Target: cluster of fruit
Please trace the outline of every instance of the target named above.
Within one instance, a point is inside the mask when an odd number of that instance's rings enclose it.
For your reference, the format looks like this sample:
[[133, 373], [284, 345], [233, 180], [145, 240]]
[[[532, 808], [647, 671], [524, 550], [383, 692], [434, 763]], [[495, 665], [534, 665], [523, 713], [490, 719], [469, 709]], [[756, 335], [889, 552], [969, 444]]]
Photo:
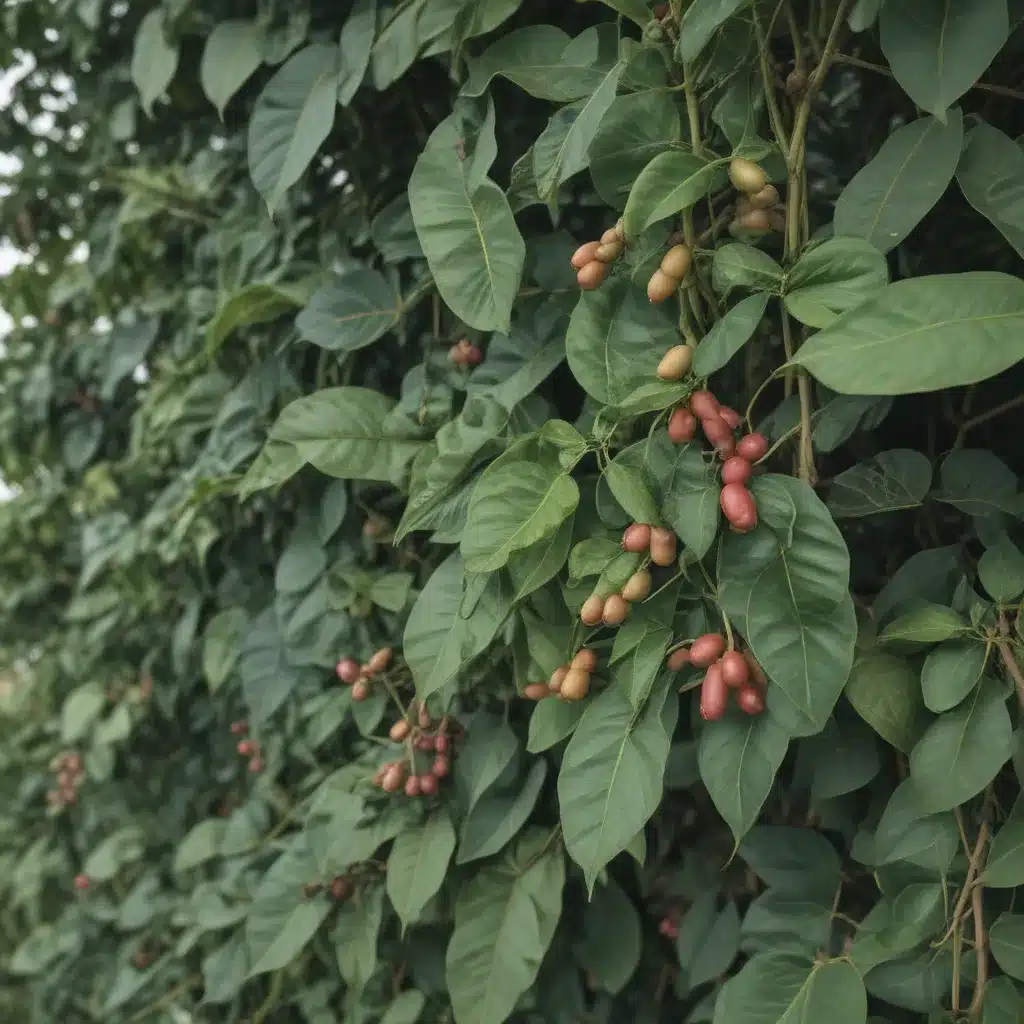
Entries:
[[463, 338], [449, 348], [449, 359], [455, 364], [461, 366], [477, 366], [483, 359], [483, 352], [479, 346], [473, 344], [467, 339]]
[[686, 244], [676, 244], [667, 251], [658, 268], [648, 281], [647, 290], [649, 301], [656, 304], [667, 300], [681, 285], [692, 265], [692, 251]]
[[538, 683], [530, 684], [523, 690], [523, 695], [529, 700], [539, 700], [550, 695], [556, 695], [564, 700], [572, 702], [584, 699], [590, 691], [591, 676], [597, 668], [598, 658], [594, 649], [582, 648], [574, 656], [570, 663], [558, 667], [552, 674], [548, 683]]
[[304, 898], [309, 900], [326, 891], [335, 902], [345, 902], [353, 895], [354, 887], [352, 882], [347, 875], [340, 875], [333, 878], [329, 885], [325, 888], [321, 883], [307, 883], [303, 885], [302, 890]]
[[339, 679], [344, 683], [352, 686], [351, 696], [354, 701], [365, 701], [370, 695], [372, 677], [386, 669], [391, 662], [393, 653], [391, 648], [381, 648], [374, 653], [367, 663], [360, 665], [354, 658], [344, 657], [336, 664], [336, 673]]
[[[454, 724], [445, 716], [436, 725], [425, 706], [420, 705], [415, 726], [409, 721], [415, 709], [410, 705], [409, 717], [403, 717], [394, 723], [389, 732], [391, 741], [407, 744], [407, 754], [404, 758], [386, 763], [379, 768], [373, 779], [375, 785], [390, 794], [403, 790], [408, 797], [431, 796], [437, 793], [440, 780], [448, 776], [451, 769], [451, 758], [454, 751]], [[418, 755], [434, 755], [429, 766], [421, 770]]]
[[779, 207], [780, 197], [774, 186], [768, 183], [764, 170], [755, 162], [742, 158], [734, 158], [730, 163], [729, 176], [733, 185], [742, 195], [736, 205], [734, 217], [729, 229], [732, 234], [743, 231], [783, 231], [785, 227], [785, 218]]
[[87, 874], [79, 872], [74, 878], [73, 883], [76, 890], [83, 892], [89, 888], [91, 884], [91, 879]]
[[761, 667], [749, 651], [743, 652], [733, 649], [726, 650], [726, 639], [719, 633], [708, 633], [696, 639], [689, 648], [680, 647], [669, 656], [668, 667], [677, 672], [688, 664], [706, 670], [701, 686], [700, 713], [706, 721], [716, 721], [724, 715], [728, 706], [730, 693], [734, 693], [736, 706], [747, 715], [758, 715], [764, 711], [767, 679]]
[[663, 936], [673, 941], [678, 939], [680, 931], [680, 926], [681, 914], [679, 908], [672, 908], [664, 915], [659, 923], [659, 933]]
[[571, 264], [577, 271], [577, 281], [582, 290], [594, 290], [602, 284], [606, 277], [610, 266], [623, 253], [625, 246], [625, 238], [621, 218], [615, 225], [604, 232], [599, 240], [585, 243], [578, 248], [571, 258]]
[[47, 791], [46, 798], [47, 805], [58, 810], [77, 803], [78, 791], [84, 779], [84, 765], [81, 755], [75, 752], [67, 752], [56, 757], [52, 760], [49, 767], [55, 778], [55, 787]]
[[[263, 768], [263, 764], [260, 745], [257, 741], [248, 738], [242, 738], [238, 743], [236, 749], [240, 756], [249, 758], [248, 769], [253, 774], [261, 772]], [[249, 726], [247, 720], [242, 719], [231, 723], [230, 730], [233, 735], [247, 737]]]

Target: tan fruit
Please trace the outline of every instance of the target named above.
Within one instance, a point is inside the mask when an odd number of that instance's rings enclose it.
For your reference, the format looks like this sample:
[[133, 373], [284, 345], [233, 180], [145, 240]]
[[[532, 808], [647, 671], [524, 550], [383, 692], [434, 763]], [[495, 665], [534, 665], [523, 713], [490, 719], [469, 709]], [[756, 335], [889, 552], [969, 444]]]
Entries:
[[591, 241], [583, 244], [575, 251], [570, 261], [574, 269], [580, 270], [594, 260], [597, 251], [601, 243], [596, 241]]
[[625, 242], [625, 235], [623, 222], [622, 218], [619, 218], [611, 230], [615, 233], [615, 237], [620, 241]]
[[381, 788], [386, 792], [397, 792], [404, 784], [406, 777], [406, 767], [404, 763], [395, 762], [391, 764], [384, 773], [381, 783]]
[[653, 274], [648, 283], [647, 294], [650, 302], [657, 304], [665, 301], [677, 290], [679, 283], [659, 269]]
[[760, 209], [753, 209], [739, 217], [736, 222], [741, 229], [748, 231], [763, 231], [770, 230], [772, 225], [772, 217], [768, 211]]
[[624, 532], [621, 546], [624, 551], [635, 553], [641, 553], [647, 550], [650, 544], [651, 528], [648, 524], [632, 523]]
[[577, 275], [578, 284], [582, 290], [595, 290], [603, 283], [608, 271], [608, 265], [595, 259], [580, 269]]
[[650, 572], [646, 570], [640, 570], [631, 577], [624, 586], [620, 594], [627, 602], [634, 603], [645, 600], [650, 593], [652, 581]]
[[604, 231], [600, 238], [600, 244], [605, 245], [614, 242], [622, 242], [623, 240], [616, 227], [614, 226]]
[[590, 673], [580, 668], [573, 668], [568, 671], [561, 687], [560, 694], [563, 699], [569, 701], [579, 701], [587, 696], [590, 686]]
[[768, 211], [771, 230], [781, 233], [785, 232], [786, 228], [786, 218], [780, 211], [775, 210]]
[[382, 648], [375, 652], [369, 661], [368, 666], [370, 674], [375, 674], [382, 671], [390, 664], [393, 653], [391, 648]]
[[601, 245], [598, 249], [595, 255], [595, 259], [606, 264], [613, 262], [620, 257], [624, 249], [623, 244], [616, 239]]
[[551, 675], [548, 686], [550, 691], [557, 693], [560, 691], [564, 681], [569, 671], [569, 666], [560, 666]]
[[404, 719], [400, 719], [394, 723], [389, 732], [390, 739], [395, 742], [401, 742], [407, 738], [411, 730], [411, 727], [408, 721]]
[[660, 268], [662, 272], [677, 281], [683, 281], [692, 264], [692, 253], [689, 247], [681, 244], [671, 247], [661, 261]]
[[677, 381], [683, 378], [690, 370], [693, 359], [693, 350], [687, 345], [677, 345], [668, 350], [658, 365], [657, 372], [659, 379], [666, 381]]
[[671, 565], [675, 562], [677, 554], [677, 542], [676, 535], [670, 530], [662, 528], [653, 528], [651, 534], [650, 554], [652, 562], [656, 565], [663, 567]]
[[604, 606], [603, 620], [606, 625], [611, 626], [617, 626], [622, 624], [628, 616], [629, 610], [629, 605], [626, 599], [619, 594], [614, 594], [606, 599]]
[[598, 655], [592, 648], [581, 648], [574, 656], [571, 663], [571, 669], [583, 669], [589, 673], [596, 670], [598, 662]]
[[601, 622], [603, 616], [605, 601], [601, 596], [595, 593], [588, 597], [581, 608], [580, 617], [584, 625], [590, 626], [594, 626]]
[[767, 183], [765, 172], [758, 164], [744, 158], [738, 157], [731, 161], [729, 169], [729, 176], [732, 183], [739, 191], [751, 195], [760, 192]]
[[[775, 206], [779, 201], [779, 194], [776, 188], [771, 184], [766, 184], [765, 187], [758, 192], [746, 198], [746, 202], [749, 209], [769, 209]], [[738, 203], [737, 208], [737, 213], [740, 212]]]
[[533, 683], [527, 685], [524, 689], [523, 696], [528, 699], [534, 701], [538, 701], [548, 696], [550, 692], [548, 685], [543, 683]]

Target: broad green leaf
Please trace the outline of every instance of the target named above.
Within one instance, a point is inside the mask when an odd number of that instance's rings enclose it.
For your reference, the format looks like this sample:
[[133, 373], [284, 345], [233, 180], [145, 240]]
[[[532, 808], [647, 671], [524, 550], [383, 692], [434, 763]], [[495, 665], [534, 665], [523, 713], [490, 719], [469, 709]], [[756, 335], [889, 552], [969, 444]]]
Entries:
[[557, 844], [550, 843], [547, 833], [536, 830], [523, 835], [512, 850], [498, 863], [484, 868], [461, 888], [455, 910], [455, 926], [446, 955], [446, 979], [457, 1024], [494, 1024], [509, 1017], [521, 995], [533, 984], [560, 917], [565, 876], [564, 857]]
[[602, 288], [582, 294], [572, 314], [566, 336], [566, 354], [570, 368], [579, 383], [596, 401], [613, 406], [628, 397], [636, 386], [650, 381], [664, 352], [678, 341], [678, 335], [672, 323], [660, 309], [648, 302], [645, 294], [627, 279], [619, 277], [605, 283]]
[[792, 361], [838, 393], [867, 395], [920, 393], [971, 384], [996, 375], [1024, 358], [1024, 281], [1003, 273], [981, 271], [956, 274], [922, 276], [890, 284], [805, 342]]
[[963, 151], [956, 169], [957, 180], [970, 205], [993, 224], [1020, 255], [1024, 254], [1024, 153], [1014, 140], [987, 123], [978, 123], [967, 135]]
[[680, 25], [678, 51], [680, 60], [686, 63], [693, 61], [702, 51], [717, 31], [729, 18], [748, 5], [751, 0], [695, 0], [685, 8]]
[[379, 1024], [415, 1024], [419, 1021], [426, 1002], [425, 995], [416, 989], [407, 989], [396, 996], [381, 1019]]
[[638, 235], [650, 225], [691, 207], [713, 189], [725, 181], [726, 175], [722, 161], [708, 161], [691, 153], [671, 150], [654, 157], [638, 176], [633, 184], [623, 215], [623, 225], [627, 238], [631, 239]]
[[943, 884], [936, 882], [912, 884], [903, 889], [892, 899], [884, 899], [877, 903], [862, 921], [850, 951], [851, 959], [855, 967], [864, 974], [879, 963], [893, 960], [912, 951], [934, 935], [943, 926], [945, 905]]
[[819, 806], [824, 802], [857, 790], [868, 784], [878, 775], [881, 765], [875, 734], [858, 716], [841, 713], [829, 721], [822, 732], [805, 740], [801, 751], [807, 751], [812, 764], [811, 806]]
[[540, 542], [553, 535], [573, 512], [579, 500], [579, 488], [571, 476], [554, 465], [534, 461], [501, 459], [487, 469], [476, 484], [470, 503], [468, 520], [461, 547], [467, 570], [471, 572], [493, 572], [506, 564], [511, 554]]
[[558, 791], [563, 832], [567, 851], [582, 869], [591, 892], [600, 872], [610, 860], [622, 851], [649, 819], [660, 802], [669, 744], [662, 722], [662, 701], [653, 697], [638, 714], [627, 696], [617, 686], [605, 690], [588, 705], [565, 750], [558, 781]]
[[377, 965], [377, 943], [383, 916], [383, 887], [377, 885], [363, 889], [358, 899], [348, 899], [339, 910], [331, 936], [339, 971], [346, 984], [358, 991], [370, 980]]
[[983, 1014], [981, 1024], [1019, 1024], [1024, 1012], [1024, 998], [1011, 979], [1005, 975], [988, 980], [984, 992]]
[[317, 42], [291, 56], [265, 87], [254, 107], [248, 130], [248, 162], [253, 183], [262, 196], [271, 214], [277, 209], [286, 191], [299, 180], [333, 127], [337, 98], [338, 74], [338, 49], [336, 45]]
[[939, 875], [945, 875], [960, 847], [959, 831], [954, 816], [949, 811], [932, 814], [926, 813], [912, 780], [907, 778], [897, 786], [883, 812], [874, 836], [872, 864], [878, 866], [904, 861], [921, 866]]
[[927, 729], [912, 751], [910, 761], [910, 776], [924, 809], [933, 812], [949, 809], [967, 801], [984, 789], [1010, 758], [1012, 751], [1012, 726], [1004, 695], [998, 683], [987, 681], [977, 688], [958, 708], [940, 715]]
[[301, 286], [289, 286], [254, 283], [246, 286], [232, 295], [219, 309], [208, 325], [206, 332], [206, 352], [211, 356], [215, 354], [228, 336], [237, 328], [255, 324], [271, 322], [301, 306], [307, 300], [308, 292]]
[[931, 494], [931, 498], [951, 504], [968, 515], [985, 516], [998, 512], [1020, 515], [1021, 509], [1016, 475], [997, 455], [986, 449], [960, 449], [951, 451], [940, 467], [940, 487]]
[[1012, 888], [1024, 883], [1024, 816], [1021, 812], [1024, 808], [1019, 800], [1011, 814], [998, 830], [992, 840], [984, 870], [980, 879], [981, 883], [987, 886], [997, 888]]
[[222, 610], [208, 623], [204, 631], [202, 657], [203, 671], [211, 691], [216, 691], [232, 672], [241, 653], [241, 638], [248, 622], [248, 617], [243, 608], [231, 607]]
[[[946, 124], [933, 117], [923, 117], [899, 128], [888, 138], [874, 158], [858, 171], [839, 196], [834, 210], [834, 227], [837, 235], [863, 238], [882, 253], [886, 253], [903, 241], [941, 198], [956, 172], [962, 185], [963, 165], [960, 148], [963, 140], [963, 121], [959, 107], [948, 110]], [[1024, 163], [1019, 151], [1017, 157]]]
[[758, 293], [742, 300], [719, 319], [698, 346], [693, 359], [693, 373], [698, 376], [708, 376], [724, 367], [732, 358], [753, 336], [764, 315], [769, 297], [766, 293]]
[[218, 23], [207, 38], [200, 65], [200, 80], [204, 91], [222, 119], [226, 107], [232, 98], [263, 62], [266, 32], [265, 26], [257, 21], [229, 20]]
[[246, 945], [243, 934], [239, 933], [204, 958], [202, 965], [204, 992], [204, 1002], [214, 1005], [230, 1002], [241, 988], [248, 974], [248, 961]]
[[400, 300], [384, 277], [374, 270], [363, 268], [329, 280], [315, 292], [296, 320], [296, 325], [303, 339], [331, 351], [351, 352], [370, 344], [399, 324]]
[[911, 666], [905, 659], [881, 652], [871, 651], [857, 657], [845, 685], [846, 697], [864, 721], [884, 739], [904, 753], [910, 753], [919, 736], [923, 709], [918, 678]]
[[1000, 915], [993, 923], [989, 931], [989, 940], [992, 954], [1000, 968], [1011, 976], [1019, 980], [1024, 980], [1024, 915], [1006, 912]]
[[694, 444], [677, 449], [679, 453], [668, 475], [663, 478], [664, 499], [661, 514], [689, 549], [702, 559], [708, 553], [717, 533], [720, 517], [719, 501], [721, 486], [718, 472], [714, 462], [706, 462], [701, 452]]
[[888, 272], [885, 258], [870, 242], [853, 238], [834, 237], [804, 252], [785, 278], [785, 307], [795, 318], [812, 327], [821, 328], [833, 323], [840, 314], [855, 307], [876, 293], [888, 283]]
[[250, 623], [243, 641], [238, 670], [249, 715], [254, 724], [261, 724], [277, 711], [300, 684], [320, 674], [314, 669], [296, 664], [289, 652], [285, 638], [280, 632], [274, 607], [270, 607]]
[[934, 1013], [939, 1014], [950, 993], [953, 975], [952, 954], [946, 951], [936, 953], [930, 950], [923, 953], [881, 964], [868, 972], [866, 983], [869, 993], [882, 1001], [922, 1014]]
[[86, 683], [73, 690], [65, 700], [61, 710], [61, 738], [64, 743], [75, 743], [84, 737], [106, 708], [107, 702], [105, 691], [99, 683]]
[[135, 37], [131, 63], [131, 79], [138, 90], [142, 107], [148, 116], [152, 118], [154, 102], [163, 95], [170, 84], [178, 67], [179, 53], [178, 47], [170, 45], [166, 33], [165, 12], [161, 6], [148, 11], [141, 21]]
[[546, 202], [552, 202], [561, 184], [589, 165], [589, 149], [600, 124], [614, 100], [623, 65], [617, 63], [609, 72], [600, 85], [586, 100], [564, 107], [555, 113], [533, 145], [533, 171], [539, 197]]
[[989, 596], [996, 602], [1007, 603], [1020, 596], [1024, 589], [1024, 555], [1008, 538], [1003, 538], [999, 543], [987, 549], [982, 555], [978, 564], [979, 579]]
[[679, 145], [681, 136], [679, 112], [671, 96], [661, 91], [650, 90], [616, 97], [601, 121], [589, 149], [590, 173], [598, 193], [608, 204], [617, 209], [624, 207], [634, 180], [651, 161], [662, 153]]
[[975, 84], [1003, 46], [1010, 31], [1006, 0], [919, 0], [912, 5], [886, 3], [882, 8], [879, 25], [881, 47], [897, 81], [918, 106], [944, 121], [947, 109]]
[[532, 545], [528, 548], [513, 552], [509, 558], [507, 570], [515, 588], [514, 602], [518, 603], [548, 582], [559, 573], [566, 562], [572, 537], [574, 520], [570, 515], [551, 536]]
[[[820, 452], [831, 452], [836, 450], [852, 437], [858, 430], [869, 430], [877, 428], [890, 411], [894, 400], [890, 397], [843, 395], [834, 395], [816, 414], [813, 421], [812, 438], [813, 447]], [[776, 434], [772, 439], [777, 439], [778, 431], [776, 426]]]
[[690, 961], [687, 974], [688, 987], [692, 989], [725, 975], [740, 950], [740, 919], [735, 904], [729, 901], [714, 920]]
[[456, 842], [455, 831], [445, 807], [439, 807], [420, 825], [402, 832], [396, 839], [388, 857], [386, 882], [387, 894], [405, 929], [417, 921], [422, 910], [438, 891], [443, 883]]
[[716, 808], [731, 829], [737, 846], [756, 821], [788, 748], [789, 736], [768, 714], [751, 717], [732, 712], [719, 721], [706, 725], [701, 729], [698, 740], [698, 760], [701, 778]]
[[627, 466], [623, 461], [616, 459], [608, 463], [603, 476], [613, 496], [632, 521], [656, 525], [660, 520], [658, 508], [641, 475]]
[[931, 711], [937, 713], [948, 711], [960, 703], [981, 679], [987, 656], [987, 649], [982, 642], [967, 640], [963, 641], [949, 640], [941, 643], [929, 652], [921, 671], [921, 687], [925, 705]]
[[574, 954], [581, 967], [596, 979], [598, 987], [614, 995], [623, 990], [639, 964], [644, 941], [639, 914], [630, 899], [610, 877], [606, 883], [597, 887], [584, 911], [581, 936], [574, 945]]
[[[651, 19], [651, 13], [643, 0], [600, 0], [605, 4], [631, 20], [641, 28], [645, 27]], [[586, 0], [577, 0], [577, 2], [586, 2]]]
[[349, 12], [339, 38], [339, 77], [338, 102], [343, 106], [349, 106], [364, 78], [369, 65], [376, 30], [378, 7], [377, 0], [355, 0]]
[[780, 265], [767, 254], [747, 244], [732, 241], [716, 249], [712, 264], [712, 281], [717, 292], [726, 293], [736, 286], [774, 294], [782, 294], [784, 273]]
[[533, 761], [523, 781], [510, 788], [491, 788], [477, 801], [462, 823], [459, 846], [456, 862], [461, 865], [496, 854], [518, 833], [533, 813], [547, 774], [547, 764], [542, 758]]
[[589, 702], [567, 702], [551, 699], [546, 699], [537, 703], [531, 715], [527, 747], [528, 752], [536, 754], [548, 749], [572, 734], [582, 717]]
[[175, 852], [173, 868], [175, 872], [183, 872], [208, 861], [218, 855], [227, 824], [224, 820], [217, 818], [208, 818], [196, 824], [179, 843]]
[[926, 455], [912, 449], [895, 449], [884, 452], [837, 475], [829, 492], [828, 508], [835, 518], [857, 518], [874, 514], [918, 507], [931, 486], [932, 466]]
[[[414, 168], [407, 190], [416, 231], [441, 296], [456, 315], [473, 328], [508, 331], [512, 306], [519, 288], [526, 249], [507, 199], [499, 186], [484, 176], [487, 168], [481, 166], [477, 181], [471, 175], [477, 161], [460, 158], [464, 150], [457, 115], [451, 114], [433, 131]], [[488, 138], [481, 137], [477, 152], [493, 147], [493, 123]]]
[[963, 634], [969, 627], [953, 609], [938, 604], [923, 604], [902, 615], [885, 627], [879, 637], [880, 642], [890, 642], [895, 641], [925, 644], [937, 643], [948, 640]]
[[820, 834], [812, 830], [781, 826], [760, 825], [754, 828], [746, 835], [739, 848], [739, 855], [766, 885], [781, 892], [832, 897], [841, 882], [841, 864], [833, 846]]

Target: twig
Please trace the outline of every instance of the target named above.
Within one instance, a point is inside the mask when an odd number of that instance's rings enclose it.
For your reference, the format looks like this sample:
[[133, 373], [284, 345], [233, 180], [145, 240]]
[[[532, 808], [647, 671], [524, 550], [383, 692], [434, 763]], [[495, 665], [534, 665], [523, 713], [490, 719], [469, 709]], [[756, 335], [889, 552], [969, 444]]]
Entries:
[[[797, 384], [800, 414], [800, 424], [798, 448], [798, 475], [803, 482], [813, 487], [816, 482], [817, 475], [814, 459], [811, 430], [812, 410], [812, 403], [810, 379], [804, 371], [797, 371]], [[792, 337], [789, 314], [783, 305], [782, 312], [783, 335], [787, 361], [791, 360], [795, 349]]]
[[[967, 904], [975, 887], [975, 880], [983, 862], [985, 850], [990, 830], [987, 822], [983, 822], [979, 830], [978, 837], [970, 858], [966, 879], [953, 912], [953, 920], [946, 934], [938, 945], [944, 944], [953, 934], [955, 930], [960, 924], [966, 911]], [[962, 823], [962, 812], [958, 806], [954, 812], [958, 819], [958, 823]]]
[[1021, 394], [977, 415], [965, 420], [960, 427], [953, 448], [959, 448], [963, 443], [964, 437], [971, 429], [1018, 407], [1024, 404], [1024, 394]]
[[[837, 63], [841, 63], [878, 73], [890, 77], [894, 77], [892, 72], [889, 68], [847, 54], [835, 54], [832, 59]], [[1013, 99], [1024, 100], [1024, 92], [1009, 87], [980, 82], [976, 82], [970, 88]]]

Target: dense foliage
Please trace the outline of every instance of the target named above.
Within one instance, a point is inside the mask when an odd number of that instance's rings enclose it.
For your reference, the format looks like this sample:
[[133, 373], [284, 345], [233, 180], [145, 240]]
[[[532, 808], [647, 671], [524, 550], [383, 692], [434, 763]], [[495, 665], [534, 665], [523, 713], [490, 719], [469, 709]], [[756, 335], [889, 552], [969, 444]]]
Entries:
[[1003, 0], [395, 0], [8, 0], [0, 6], [0, 65], [14, 70], [13, 100], [0, 112], [2, 236], [22, 255], [0, 295], [13, 321], [0, 362], [0, 473], [15, 495], [0, 507], [0, 1017], [5, 1021], [467, 1024], [1016, 1022], [1024, 1018], [1024, 917], [1014, 892], [1024, 881], [1024, 668], [1024, 448], [1024, 278], [1023, 6]]

